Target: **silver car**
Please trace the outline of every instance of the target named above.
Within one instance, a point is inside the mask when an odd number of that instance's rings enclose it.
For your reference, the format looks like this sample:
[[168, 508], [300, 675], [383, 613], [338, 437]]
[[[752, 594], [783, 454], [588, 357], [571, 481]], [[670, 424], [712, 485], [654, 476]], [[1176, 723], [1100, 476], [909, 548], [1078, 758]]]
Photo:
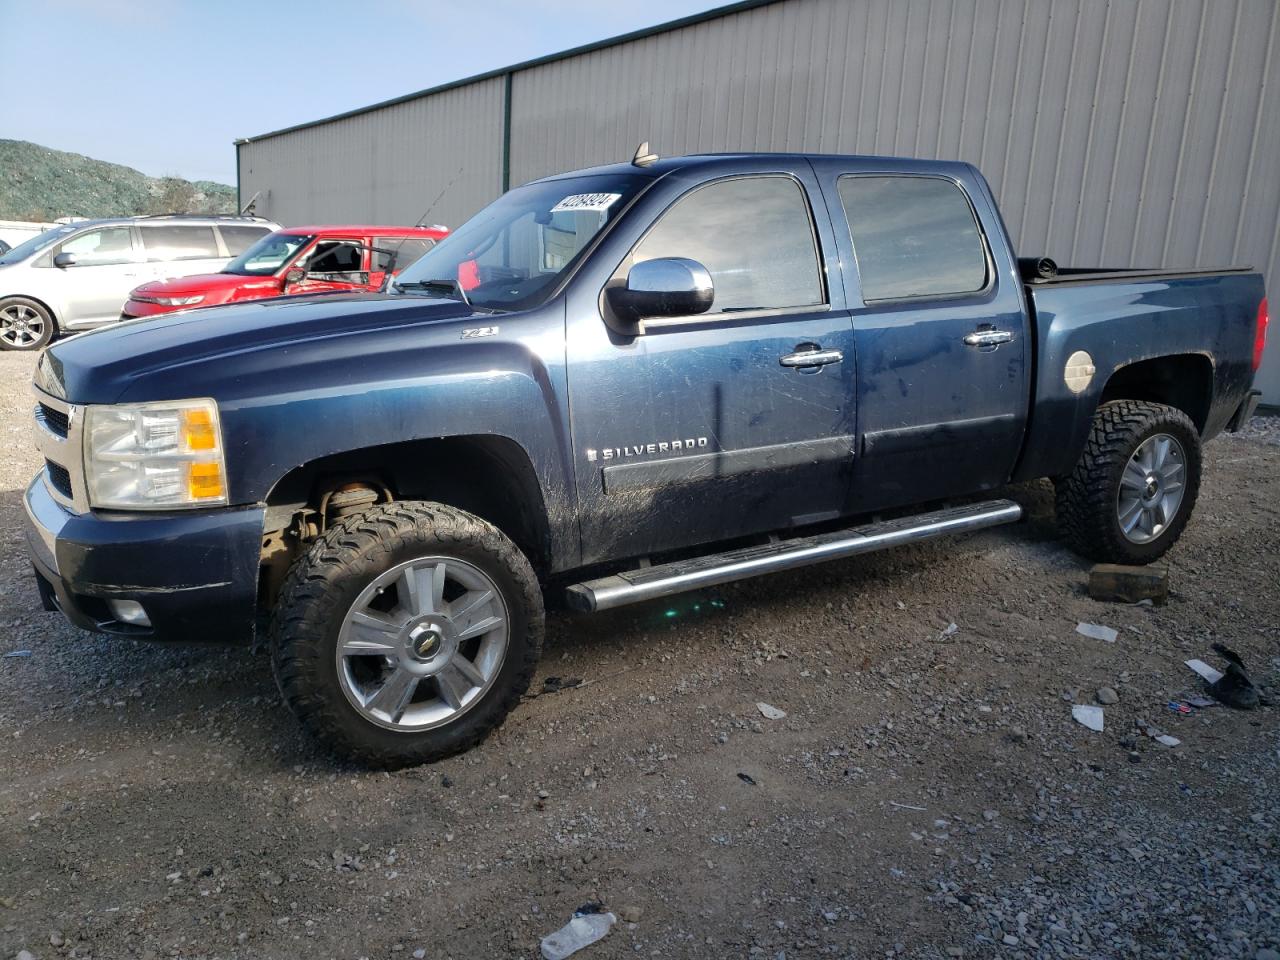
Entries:
[[214, 272], [266, 235], [280, 228], [277, 224], [257, 217], [167, 215], [82, 221], [53, 228], [22, 243], [0, 256], [0, 350], [38, 350], [60, 333], [78, 331], [117, 321], [130, 291], [144, 282]]

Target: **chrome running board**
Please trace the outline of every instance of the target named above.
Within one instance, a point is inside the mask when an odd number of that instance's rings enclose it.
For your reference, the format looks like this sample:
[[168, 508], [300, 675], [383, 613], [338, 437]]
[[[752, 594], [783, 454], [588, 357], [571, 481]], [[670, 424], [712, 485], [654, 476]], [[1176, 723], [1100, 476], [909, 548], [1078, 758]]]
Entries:
[[640, 568], [568, 586], [567, 597], [570, 607], [592, 613], [628, 604], [878, 550], [950, 534], [964, 533], [1020, 520], [1024, 512], [1018, 504], [1008, 500], [997, 500], [925, 513], [802, 538], [779, 541], [661, 565]]

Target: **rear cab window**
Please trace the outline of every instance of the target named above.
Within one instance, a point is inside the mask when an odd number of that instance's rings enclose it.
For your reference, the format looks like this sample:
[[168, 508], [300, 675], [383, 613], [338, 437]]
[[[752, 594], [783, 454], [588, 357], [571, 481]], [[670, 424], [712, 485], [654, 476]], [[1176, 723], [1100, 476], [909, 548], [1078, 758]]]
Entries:
[[847, 219], [865, 302], [927, 297], [942, 298], [978, 293], [987, 287], [990, 279], [989, 258], [986, 243], [967, 195], [954, 181], [939, 177], [908, 175], [844, 175], [837, 180], [838, 194]]
[[718, 314], [812, 308], [826, 303], [816, 235], [808, 202], [801, 184], [790, 176], [764, 174], [736, 177], [700, 185], [674, 202], [637, 245], [621, 271], [622, 278], [634, 263], [665, 257], [684, 257], [698, 261], [709, 271], [714, 285], [713, 305], [703, 318]]
[[212, 226], [165, 224], [148, 224], [139, 226], [147, 259], [151, 262], [163, 262], [222, 258], [214, 231]]
[[412, 264], [432, 248], [436, 241], [428, 237], [405, 237], [383, 236], [374, 238], [372, 254], [372, 270], [376, 272], [390, 270], [399, 272]]

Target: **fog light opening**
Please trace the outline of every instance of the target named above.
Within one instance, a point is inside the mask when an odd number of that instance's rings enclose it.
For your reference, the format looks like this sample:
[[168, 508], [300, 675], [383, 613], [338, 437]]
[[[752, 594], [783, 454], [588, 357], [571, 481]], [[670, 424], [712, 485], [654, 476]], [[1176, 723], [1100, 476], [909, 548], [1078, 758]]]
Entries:
[[143, 627], [151, 627], [151, 622], [143, 607], [138, 601], [114, 599], [106, 601], [108, 608], [115, 620], [125, 624]]

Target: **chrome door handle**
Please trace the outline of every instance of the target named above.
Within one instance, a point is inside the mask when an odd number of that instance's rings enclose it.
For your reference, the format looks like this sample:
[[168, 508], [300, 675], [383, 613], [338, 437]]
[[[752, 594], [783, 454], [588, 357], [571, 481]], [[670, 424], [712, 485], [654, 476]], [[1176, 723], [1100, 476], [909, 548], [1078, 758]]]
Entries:
[[822, 350], [815, 350], [801, 351], [785, 355], [779, 358], [780, 364], [785, 367], [797, 368], [804, 367], [813, 367], [842, 362], [843, 358], [842, 351], [834, 349]]
[[1013, 332], [998, 330], [980, 330], [968, 334], [963, 337], [963, 342], [970, 346], [992, 346], [1011, 341], [1013, 337]]

